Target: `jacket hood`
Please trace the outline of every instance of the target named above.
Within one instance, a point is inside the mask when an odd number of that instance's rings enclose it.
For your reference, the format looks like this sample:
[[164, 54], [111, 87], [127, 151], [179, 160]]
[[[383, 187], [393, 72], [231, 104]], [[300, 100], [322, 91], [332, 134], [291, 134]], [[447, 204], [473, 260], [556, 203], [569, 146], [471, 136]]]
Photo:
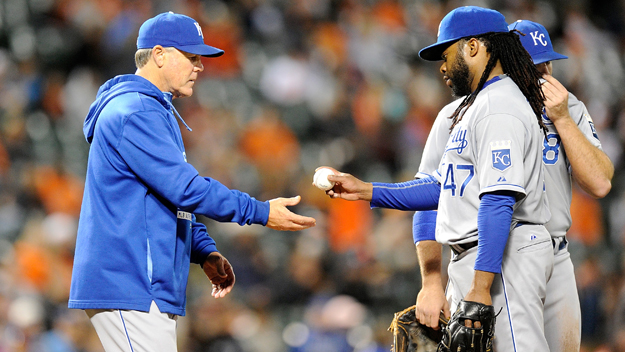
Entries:
[[86, 138], [87, 142], [91, 143], [93, 138], [96, 122], [101, 112], [108, 103], [114, 98], [122, 94], [134, 92], [150, 96], [157, 100], [167, 109], [172, 108], [171, 99], [172, 97], [170, 93], [161, 92], [156, 86], [146, 79], [140, 76], [132, 74], [120, 75], [109, 80], [100, 87], [95, 100], [91, 105], [83, 126], [83, 131]]

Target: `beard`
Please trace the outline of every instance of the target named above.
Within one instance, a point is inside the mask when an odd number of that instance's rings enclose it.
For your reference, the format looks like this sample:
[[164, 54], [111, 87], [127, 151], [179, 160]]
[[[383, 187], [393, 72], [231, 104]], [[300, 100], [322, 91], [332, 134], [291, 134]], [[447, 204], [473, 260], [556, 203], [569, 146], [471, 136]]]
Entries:
[[460, 97], [468, 95], [472, 93], [470, 85], [470, 75], [469, 68], [463, 56], [459, 53], [447, 73], [448, 76], [451, 83], [452, 94], [457, 97]]

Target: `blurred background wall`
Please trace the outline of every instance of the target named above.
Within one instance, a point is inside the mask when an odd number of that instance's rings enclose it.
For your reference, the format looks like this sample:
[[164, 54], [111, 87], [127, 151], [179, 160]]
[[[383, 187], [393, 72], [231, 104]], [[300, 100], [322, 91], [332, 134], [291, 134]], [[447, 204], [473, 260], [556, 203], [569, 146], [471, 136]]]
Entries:
[[317, 227], [296, 233], [281, 233], [258, 226], [241, 227], [202, 219], [235, 270], [237, 282], [231, 295], [219, 301], [210, 297], [210, 284], [198, 266], [191, 269], [186, 317], [179, 319], [180, 351], [203, 352], [388, 352], [392, 336], [386, 330], [394, 313], [414, 303], [421, 282], [411, 235], [412, 213], [369, 209], [368, 204], [329, 200], [323, 192], [310, 185], [315, 167], [326, 164], [369, 181], [396, 182], [411, 179], [416, 173], [427, 134], [439, 109], [452, 100], [449, 89], [443, 85], [437, 64], [419, 60], [417, 50], [435, 41], [440, 18], [456, 6], [477, 5], [501, 10], [509, 23], [521, 18], [540, 22], [550, 31], [556, 50], [570, 59], [554, 62], [554, 76], [587, 105], [605, 150], [617, 167], [611, 194], [598, 201], [575, 189], [572, 210], [574, 222], [569, 234], [582, 306], [584, 351], [625, 351], [625, 193], [622, 152], [625, 135], [624, 94], [625, 2], [621, 0], [485, 1], [377, 0], [0, 0], [0, 352], [95, 352], [103, 350], [84, 312], [66, 309], [77, 225], [89, 147], [82, 134], [82, 122], [100, 84], [113, 76], [133, 72], [136, 34], [141, 23], [159, 12], [172, 11], [188, 15], [201, 22], [206, 42], [227, 51], [220, 59], [204, 59], [205, 69], [192, 97], [174, 102], [193, 132], [182, 129], [189, 161], [204, 175], [265, 200], [280, 196], [302, 195], [303, 200], [293, 211], [316, 217]]

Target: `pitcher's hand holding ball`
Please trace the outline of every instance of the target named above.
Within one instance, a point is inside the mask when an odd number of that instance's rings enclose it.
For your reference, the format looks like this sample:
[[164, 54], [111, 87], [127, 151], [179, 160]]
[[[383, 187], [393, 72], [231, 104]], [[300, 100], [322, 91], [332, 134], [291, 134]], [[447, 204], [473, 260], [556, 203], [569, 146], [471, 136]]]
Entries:
[[[324, 169], [332, 170], [333, 174], [328, 173], [326, 177], [329, 182], [335, 184], [331, 189], [326, 190], [326, 194], [333, 198], [339, 198], [352, 201], [358, 200], [371, 201], [373, 186], [371, 183], [365, 182], [349, 174], [340, 172], [333, 168], [326, 166], [321, 166], [314, 171], [318, 172]], [[318, 187], [314, 181], [312, 184]]]

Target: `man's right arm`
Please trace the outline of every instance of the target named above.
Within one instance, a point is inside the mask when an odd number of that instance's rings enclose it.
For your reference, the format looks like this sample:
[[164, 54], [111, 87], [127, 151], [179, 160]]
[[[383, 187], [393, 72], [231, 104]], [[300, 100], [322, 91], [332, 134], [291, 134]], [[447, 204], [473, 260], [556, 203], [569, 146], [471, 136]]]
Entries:
[[130, 169], [147, 187], [150, 192], [154, 192], [180, 210], [203, 215], [221, 222], [235, 222], [241, 225], [248, 224], [259, 224], [282, 230], [299, 230], [313, 226], [315, 222], [314, 218], [300, 216], [290, 212], [286, 207], [300, 202], [297, 198], [280, 198], [267, 202], [260, 201], [243, 192], [230, 189], [216, 180], [208, 177], [201, 177], [193, 166], [186, 162], [181, 149], [175, 142], [166, 114], [150, 113], [135, 113], [129, 117], [124, 125], [124, 129], [116, 149]]
[[573, 176], [582, 189], [590, 195], [596, 198], [604, 198], [611, 189], [611, 181], [614, 174], [614, 167], [608, 156], [600, 149], [591, 143], [582, 132], [570, 114], [568, 103], [569, 93], [561, 83], [551, 76], [544, 76], [546, 81], [543, 85], [543, 91], [545, 95], [545, 107], [547, 115], [554, 124], [560, 138], [570, 164]]

